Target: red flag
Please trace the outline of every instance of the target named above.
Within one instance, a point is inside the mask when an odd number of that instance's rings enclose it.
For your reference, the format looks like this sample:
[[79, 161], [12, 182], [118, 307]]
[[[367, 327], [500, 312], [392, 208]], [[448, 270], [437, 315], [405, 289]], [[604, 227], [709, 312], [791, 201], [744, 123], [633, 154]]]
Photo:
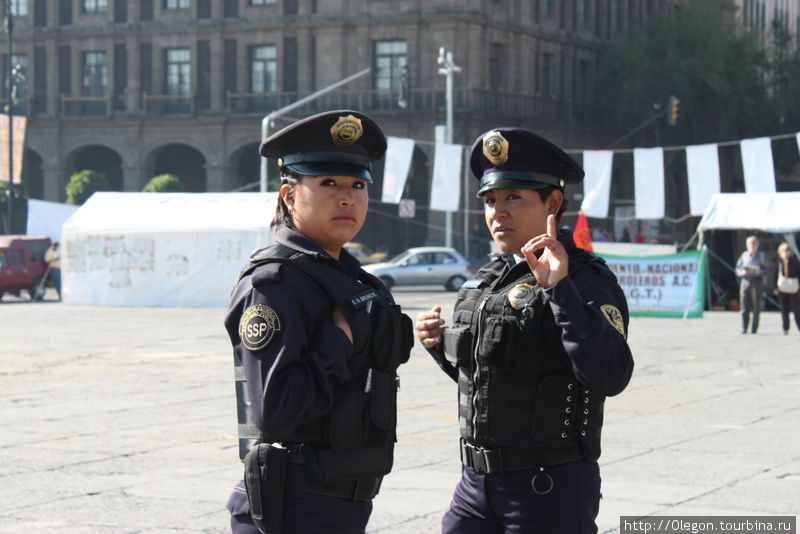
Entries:
[[593, 251], [593, 248], [590, 230], [588, 224], [586, 217], [583, 211], [581, 209], [573, 234], [573, 238], [577, 246], [589, 251]]

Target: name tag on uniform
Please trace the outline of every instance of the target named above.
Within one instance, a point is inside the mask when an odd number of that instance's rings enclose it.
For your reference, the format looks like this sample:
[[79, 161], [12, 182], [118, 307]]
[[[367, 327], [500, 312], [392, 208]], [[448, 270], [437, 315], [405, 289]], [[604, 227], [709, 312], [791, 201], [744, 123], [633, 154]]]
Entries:
[[363, 292], [359, 293], [354, 296], [350, 298], [350, 302], [353, 307], [357, 308], [366, 306], [369, 311], [372, 302], [378, 299], [378, 295], [375, 291], [370, 289]]
[[474, 289], [480, 287], [484, 280], [480, 279], [472, 279], [464, 282], [461, 287], [463, 288], [470, 289]]

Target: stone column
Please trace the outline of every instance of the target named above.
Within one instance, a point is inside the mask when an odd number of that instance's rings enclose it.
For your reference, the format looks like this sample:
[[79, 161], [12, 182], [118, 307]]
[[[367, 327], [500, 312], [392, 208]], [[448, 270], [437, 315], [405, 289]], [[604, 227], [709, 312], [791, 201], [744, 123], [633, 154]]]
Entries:
[[146, 183], [147, 179], [145, 175], [146, 170], [144, 167], [135, 165], [122, 165], [123, 179], [123, 190], [126, 192], [140, 192]]
[[42, 167], [43, 181], [43, 199], [47, 201], [56, 202], [64, 202], [66, 198], [66, 193], [65, 189], [67, 177], [66, 176], [66, 170], [56, 163], [43, 163]]
[[232, 181], [231, 173], [231, 168], [224, 165], [218, 162], [210, 162], [205, 164], [206, 176], [206, 192], [223, 192], [232, 189], [231, 183]]

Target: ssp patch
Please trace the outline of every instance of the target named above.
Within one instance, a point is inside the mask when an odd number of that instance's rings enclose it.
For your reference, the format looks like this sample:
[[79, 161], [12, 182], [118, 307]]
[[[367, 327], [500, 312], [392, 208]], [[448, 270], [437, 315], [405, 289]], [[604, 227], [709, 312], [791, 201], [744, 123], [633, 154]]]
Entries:
[[276, 312], [268, 306], [261, 304], [256, 304], [247, 308], [242, 315], [240, 319], [238, 331], [243, 344], [249, 351], [256, 351], [264, 348], [269, 344], [277, 332], [281, 330], [280, 320]]
[[624, 323], [621, 312], [614, 306], [609, 304], [601, 305], [601, 310], [606, 318], [612, 326], [624, 336], [626, 336], [624, 329]]

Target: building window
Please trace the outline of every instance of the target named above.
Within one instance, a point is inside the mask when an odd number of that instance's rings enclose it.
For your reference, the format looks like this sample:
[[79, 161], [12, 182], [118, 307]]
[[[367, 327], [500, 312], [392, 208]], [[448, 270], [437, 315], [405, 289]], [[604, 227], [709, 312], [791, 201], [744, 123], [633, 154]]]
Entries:
[[555, 0], [545, 0], [545, 14], [546, 16], [551, 18], [555, 16]]
[[83, 0], [83, 13], [102, 13], [106, 12], [107, 8], [107, 0]]
[[28, 12], [27, 5], [29, 0], [11, 0], [10, 8], [12, 16], [18, 17], [22, 17], [27, 16]]
[[108, 79], [107, 74], [107, 65], [106, 52], [102, 51], [94, 51], [83, 53], [82, 92], [82, 96], [106, 96]]
[[274, 5], [276, 4], [276, 0], [250, 0], [250, 5], [253, 6], [259, 6]]
[[[89, 97], [105, 97], [107, 94], [108, 78], [107, 71], [107, 61], [106, 52], [102, 51], [83, 52], [82, 83], [81, 95]], [[88, 100], [80, 103], [82, 108], [79, 114], [84, 115], [104, 115], [106, 112], [106, 102], [103, 100]], [[78, 110], [68, 110], [68, 113], [74, 113]]]
[[541, 76], [540, 75], [541, 82], [541, 96], [544, 98], [552, 98], [552, 80], [553, 54], [549, 53], [542, 53]]
[[191, 75], [190, 52], [188, 48], [181, 48], [177, 49], [166, 49], [166, 93], [169, 95], [189, 95], [191, 90]]
[[501, 90], [505, 89], [505, 69], [503, 68], [506, 63], [507, 57], [504, 45], [497, 43], [490, 43], [488, 71], [488, 77], [489, 89], [494, 90]]
[[189, 0], [164, 0], [164, 10], [189, 10]]
[[253, 46], [250, 50], [250, 57], [251, 85], [250, 89], [252, 93], [272, 93], [276, 92], [277, 86], [276, 82], [277, 68], [277, 60], [276, 47], [272, 45], [266, 45], [264, 46]]
[[391, 40], [387, 41], [376, 41], [374, 45], [375, 76], [374, 79], [374, 89], [383, 90], [398, 90], [401, 86], [401, 77], [403, 70], [407, 62], [407, 46], [405, 40]]
[[591, 25], [591, 4], [590, 0], [583, 0], [583, 25]]

